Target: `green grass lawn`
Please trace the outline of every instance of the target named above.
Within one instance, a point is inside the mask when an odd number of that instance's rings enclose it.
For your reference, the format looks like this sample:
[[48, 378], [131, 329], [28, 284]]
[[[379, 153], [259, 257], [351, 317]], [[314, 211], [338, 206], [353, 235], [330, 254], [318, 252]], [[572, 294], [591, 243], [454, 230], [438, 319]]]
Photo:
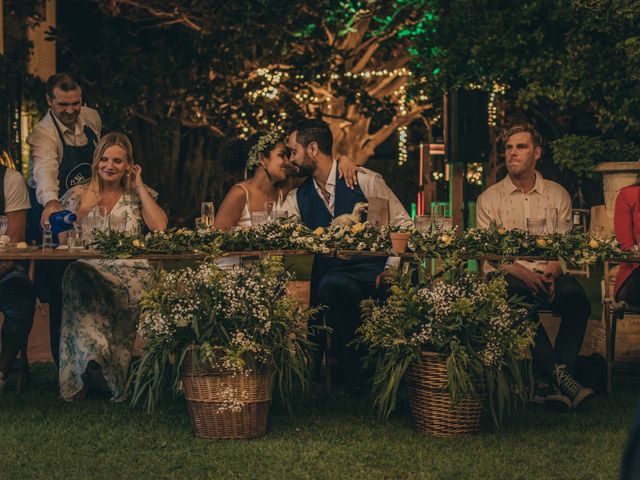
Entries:
[[373, 415], [368, 401], [347, 399], [339, 393], [329, 395], [320, 389], [305, 399], [296, 399], [293, 419], [282, 406], [274, 405], [267, 435], [261, 439], [240, 441], [211, 441], [192, 438], [183, 401], [164, 404], [155, 414], [145, 414], [103, 399], [90, 399], [81, 403], [67, 403], [58, 398], [54, 367], [50, 365], [35, 365], [31, 387], [24, 396], [9, 392], [0, 398], [0, 479], [43, 478], [293, 478], [557, 479], [615, 479], [628, 430], [636, 405], [639, 383], [636, 379], [619, 377], [614, 395], [596, 397], [578, 413], [555, 413], [531, 407], [519, 411], [501, 431], [495, 431], [488, 422], [483, 434], [452, 439], [435, 439], [414, 431], [405, 403], [389, 422], [381, 422]]

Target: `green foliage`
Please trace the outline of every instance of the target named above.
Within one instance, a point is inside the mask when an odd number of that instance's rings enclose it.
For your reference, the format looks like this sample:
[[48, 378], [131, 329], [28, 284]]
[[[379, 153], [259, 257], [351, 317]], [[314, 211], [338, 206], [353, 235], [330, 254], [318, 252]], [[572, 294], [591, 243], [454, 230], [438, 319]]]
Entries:
[[386, 417], [394, 410], [399, 386], [409, 365], [418, 360], [422, 350], [444, 354], [447, 358], [447, 390], [455, 404], [465, 396], [478, 395], [477, 385], [485, 382], [489, 396], [489, 407], [496, 424], [500, 425], [505, 414], [520, 400], [524, 400], [529, 386], [526, 381], [527, 373], [524, 363], [525, 353], [532, 345], [536, 325], [526, 319], [526, 310], [517, 298], [507, 298], [505, 280], [499, 276], [486, 283], [478, 276], [465, 272], [454, 262], [441, 278], [420, 286], [414, 286], [409, 275], [396, 275], [391, 278], [391, 295], [385, 303], [380, 304], [370, 300], [362, 303], [364, 322], [359, 329], [360, 341], [367, 349], [367, 361], [376, 367], [373, 380], [374, 402], [381, 416]]
[[554, 162], [562, 169], [572, 172], [579, 176], [595, 177], [595, 167], [598, 163], [607, 162], [616, 162], [635, 161], [640, 159], [640, 145], [634, 143], [622, 144], [615, 140], [604, 140], [596, 137], [573, 135], [568, 135], [551, 142]]
[[[339, 226], [326, 229], [320, 227], [313, 231], [304, 226], [286, 219], [283, 223], [266, 223], [250, 229], [218, 230], [192, 230], [184, 228], [149, 233], [145, 237], [115, 231], [95, 232], [93, 246], [107, 258], [127, 258], [137, 254], [203, 253], [216, 256], [223, 252], [285, 250], [304, 250], [315, 253], [331, 254], [338, 250], [365, 252], [390, 252], [390, 232], [400, 230], [400, 227], [375, 227], [365, 222], [347, 226]], [[444, 231], [435, 228], [425, 231], [403, 227], [402, 229], [410, 232], [409, 249], [416, 254], [433, 258], [454, 258], [458, 256], [495, 256], [497, 261], [503, 257], [536, 256], [561, 259], [575, 265], [591, 265], [610, 257], [623, 257], [627, 253], [622, 251], [614, 238], [605, 239], [586, 233], [580, 232], [535, 236], [518, 229], [509, 230], [494, 224], [487, 229], [469, 229], [460, 233], [454, 230]]]
[[291, 277], [285, 270], [281, 259], [266, 257], [248, 268], [223, 271], [212, 263], [204, 263], [196, 269], [188, 268], [161, 272], [156, 286], [145, 293], [142, 302], [143, 315], [139, 327], [139, 332], [144, 341], [143, 353], [133, 367], [130, 382], [133, 387], [132, 405], [143, 403], [147, 410], [152, 411], [167, 387], [177, 394], [183, 362], [188, 361], [195, 365], [204, 365], [228, 371], [243, 372], [268, 367], [275, 368], [276, 385], [284, 402], [296, 386], [307, 387], [311, 370], [311, 350], [313, 346], [307, 338], [306, 320], [313, 311], [301, 307], [296, 300], [287, 295], [286, 284]]
[[[601, 135], [627, 142], [636, 140], [640, 132], [640, 61], [640, 52], [637, 26], [640, 21], [640, 3], [624, 0], [564, 1], [536, 0], [514, 3], [489, 1], [439, 0], [433, 31], [418, 38], [418, 49], [423, 54], [415, 59], [415, 68], [430, 78], [430, 91], [436, 94], [452, 87], [465, 87], [473, 83], [489, 91], [495, 82], [508, 85], [507, 100], [533, 117], [555, 136], [572, 132], [571, 118], [583, 117], [592, 118]], [[439, 70], [439, 75], [433, 76], [434, 70]]]

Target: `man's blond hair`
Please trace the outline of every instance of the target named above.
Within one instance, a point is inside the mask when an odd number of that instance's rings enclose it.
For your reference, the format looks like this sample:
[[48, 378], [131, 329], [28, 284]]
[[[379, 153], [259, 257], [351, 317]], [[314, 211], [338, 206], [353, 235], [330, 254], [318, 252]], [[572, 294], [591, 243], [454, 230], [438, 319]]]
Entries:
[[540, 133], [531, 125], [527, 124], [516, 124], [505, 130], [501, 136], [502, 140], [505, 142], [513, 135], [526, 132], [530, 134], [532, 141], [534, 147], [542, 147], [542, 137]]

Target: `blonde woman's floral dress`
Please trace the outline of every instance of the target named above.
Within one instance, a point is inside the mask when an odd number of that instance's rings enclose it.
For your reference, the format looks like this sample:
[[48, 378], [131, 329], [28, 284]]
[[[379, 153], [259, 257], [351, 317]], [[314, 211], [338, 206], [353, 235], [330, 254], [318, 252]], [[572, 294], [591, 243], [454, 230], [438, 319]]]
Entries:
[[[123, 400], [126, 394], [125, 387], [136, 334], [142, 294], [150, 285], [152, 275], [149, 263], [145, 260], [79, 260], [69, 265], [65, 273], [63, 283], [63, 310], [61, 331], [59, 380], [62, 398], [69, 400], [84, 387], [82, 376], [91, 360], [96, 361], [102, 368], [102, 372], [112, 395], [112, 400]], [[129, 232], [136, 232], [143, 227], [140, 198], [134, 192], [123, 194], [109, 214], [110, 221], [114, 219]], [[73, 187], [60, 201], [67, 210], [77, 211], [83, 186]], [[156, 192], [149, 191], [156, 197]]]

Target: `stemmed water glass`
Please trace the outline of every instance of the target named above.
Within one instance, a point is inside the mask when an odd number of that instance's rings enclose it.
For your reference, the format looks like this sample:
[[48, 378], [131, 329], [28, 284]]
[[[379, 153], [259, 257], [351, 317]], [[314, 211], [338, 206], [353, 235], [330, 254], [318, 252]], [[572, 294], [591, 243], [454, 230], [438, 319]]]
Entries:
[[201, 220], [205, 228], [210, 229], [214, 228], [215, 211], [213, 202], [201, 202]]

